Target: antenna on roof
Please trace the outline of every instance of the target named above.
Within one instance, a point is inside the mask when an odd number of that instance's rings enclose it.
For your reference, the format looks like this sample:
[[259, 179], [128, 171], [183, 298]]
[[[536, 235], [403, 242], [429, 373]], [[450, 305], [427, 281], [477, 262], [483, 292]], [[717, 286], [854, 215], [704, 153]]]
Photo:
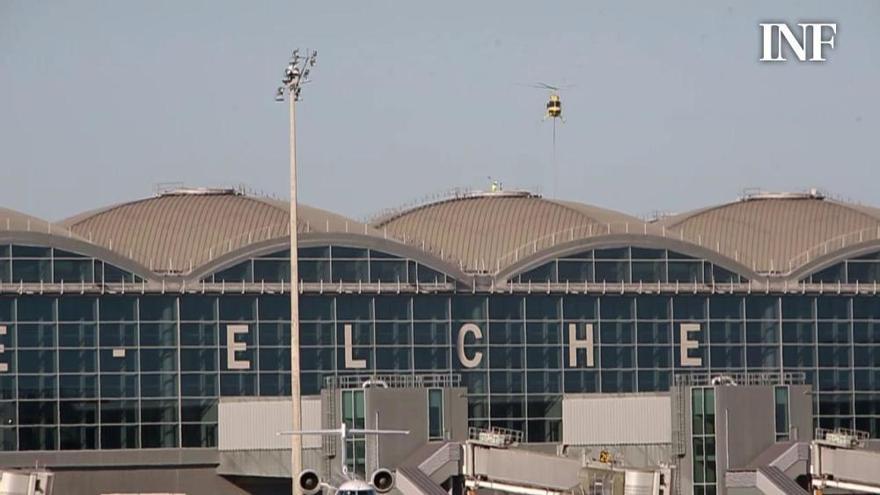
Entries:
[[503, 183], [499, 180], [492, 178], [492, 176], [487, 176], [487, 178], [490, 182], [490, 187], [489, 192], [494, 193], [501, 192], [503, 189]]

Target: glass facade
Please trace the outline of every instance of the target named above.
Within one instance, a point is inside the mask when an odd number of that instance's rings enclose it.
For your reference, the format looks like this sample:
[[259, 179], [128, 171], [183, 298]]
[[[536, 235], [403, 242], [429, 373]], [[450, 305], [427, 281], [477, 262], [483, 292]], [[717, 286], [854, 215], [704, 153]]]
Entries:
[[433, 441], [438, 440], [444, 440], [443, 409], [443, 393], [442, 389], [432, 389], [428, 391], [428, 432], [429, 440]]
[[716, 441], [715, 434], [715, 412], [714, 389], [706, 387], [699, 387], [691, 389], [692, 429], [693, 481], [693, 495], [715, 495], [717, 486]]
[[790, 439], [789, 427], [789, 388], [786, 386], [776, 386], [774, 389], [774, 416], [776, 437], [777, 441], [786, 441]]
[[[361, 429], [365, 428], [365, 393], [361, 390], [347, 390], [342, 392], [342, 416], [347, 428], [354, 429]], [[362, 434], [352, 435], [346, 442], [346, 465], [348, 470], [361, 476], [366, 476], [366, 437]]]
[[[446, 283], [447, 279], [445, 275], [413, 260], [406, 259], [371, 249], [341, 246], [318, 246], [299, 249], [298, 272], [300, 281], [314, 283], [321, 282], [328, 283], [341, 282], [354, 283], [358, 282], [377, 283]], [[262, 282], [271, 283], [290, 282], [289, 249], [244, 261], [209, 276], [205, 280], [209, 282]]]
[[636, 283], [676, 282], [685, 283], [740, 283], [748, 280], [734, 273], [707, 261], [668, 250], [633, 247], [622, 247], [586, 251], [552, 261], [519, 275], [516, 279], [519, 282], [581, 283], [585, 282]]
[[825, 282], [828, 283], [867, 283], [872, 284], [880, 281], [880, 253], [873, 253], [846, 260], [814, 273], [808, 277], [809, 281], [815, 283]]
[[[875, 295], [740, 293], [658, 291], [577, 294], [561, 290], [457, 291], [452, 287], [415, 291], [412, 282], [450, 280], [417, 262], [371, 250], [333, 247], [303, 248], [303, 263], [315, 262], [313, 273], [328, 273], [327, 280], [382, 282], [382, 293], [375, 288], [320, 291], [309, 287], [300, 297], [303, 394], [318, 394], [325, 377], [352, 374], [458, 373], [468, 389], [469, 426], [498, 426], [522, 431], [529, 442], [557, 442], [561, 438], [562, 395], [568, 393], [666, 391], [677, 374], [767, 371], [802, 371], [813, 386], [815, 426], [858, 428], [880, 436], [880, 300]], [[21, 293], [5, 290], [0, 297], [0, 443], [2, 450], [39, 450], [212, 447], [217, 445], [217, 401], [224, 396], [282, 396], [290, 394], [289, 343], [289, 294], [258, 288], [257, 281], [284, 280], [286, 251], [245, 261], [212, 276], [210, 289], [170, 293]], [[551, 262], [557, 281], [566, 261], [578, 262], [575, 273], [627, 273], [631, 282], [641, 272], [660, 273], [666, 282], [679, 279], [678, 272], [719, 278], [717, 265], [662, 250], [623, 248], [616, 257], [596, 251]], [[38, 271], [54, 279], [59, 261], [76, 258], [54, 250], [30, 251], [7, 246], [0, 253], [8, 274], [19, 260], [47, 260], [15, 273]], [[384, 290], [386, 279], [409, 284], [409, 291]], [[628, 268], [601, 269], [599, 263], [622, 258]], [[221, 291], [216, 281], [241, 283], [241, 289]], [[788, 418], [778, 418], [778, 435], [786, 434]], [[635, 267], [640, 262], [655, 263], [650, 270]], [[94, 275], [96, 266], [111, 266], [89, 258]]]
[[71, 284], [132, 283], [143, 282], [142, 278], [103, 261], [85, 255], [50, 247], [0, 244], [0, 283], [66, 283]]

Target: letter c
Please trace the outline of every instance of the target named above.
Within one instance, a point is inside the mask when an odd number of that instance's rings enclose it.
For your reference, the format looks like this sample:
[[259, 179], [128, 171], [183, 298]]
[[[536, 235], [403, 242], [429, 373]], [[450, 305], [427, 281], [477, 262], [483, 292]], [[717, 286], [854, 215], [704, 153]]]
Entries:
[[482, 339], [483, 335], [479, 326], [473, 323], [467, 323], [462, 325], [459, 331], [457, 345], [458, 356], [461, 363], [465, 368], [475, 368], [481, 364], [483, 353], [480, 351], [475, 352], [473, 357], [468, 357], [465, 352], [464, 346], [465, 338], [468, 333], [472, 333], [477, 341], [478, 340]]

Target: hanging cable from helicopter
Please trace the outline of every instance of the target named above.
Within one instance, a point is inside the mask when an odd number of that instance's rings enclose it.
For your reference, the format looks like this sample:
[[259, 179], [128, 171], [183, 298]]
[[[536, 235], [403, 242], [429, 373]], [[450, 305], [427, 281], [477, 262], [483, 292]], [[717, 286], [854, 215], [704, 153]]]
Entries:
[[552, 163], [553, 185], [553, 195], [556, 196], [557, 192], [557, 183], [558, 177], [556, 159], [556, 120], [566, 123], [562, 113], [562, 102], [559, 93], [560, 87], [540, 82], [531, 85], [531, 87], [548, 90], [550, 92], [546, 106], [545, 114], [542, 120], [545, 121], [549, 119], [552, 121]]

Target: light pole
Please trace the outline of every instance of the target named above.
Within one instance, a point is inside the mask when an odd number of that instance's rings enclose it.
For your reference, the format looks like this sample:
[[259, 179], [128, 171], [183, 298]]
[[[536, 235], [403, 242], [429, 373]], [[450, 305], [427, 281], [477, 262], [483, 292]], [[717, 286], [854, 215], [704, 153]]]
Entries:
[[[296, 138], [295, 117], [295, 106], [300, 97], [302, 84], [307, 83], [310, 70], [315, 64], [317, 52], [313, 51], [305, 57], [301, 56], [298, 50], [294, 50], [275, 97], [276, 101], [284, 101], [285, 95], [289, 101], [290, 140], [290, 203], [289, 210], [291, 291], [290, 289], [291, 364], [292, 426], [293, 431], [301, 431], [300, 348], [299, 344], [298, 265], [297, 234]], [[302, 471], [302, 435], [291, 435], [291, 468], [293, 495], [301, 495], [302, 491], [296, 482], [298, 474]]]

